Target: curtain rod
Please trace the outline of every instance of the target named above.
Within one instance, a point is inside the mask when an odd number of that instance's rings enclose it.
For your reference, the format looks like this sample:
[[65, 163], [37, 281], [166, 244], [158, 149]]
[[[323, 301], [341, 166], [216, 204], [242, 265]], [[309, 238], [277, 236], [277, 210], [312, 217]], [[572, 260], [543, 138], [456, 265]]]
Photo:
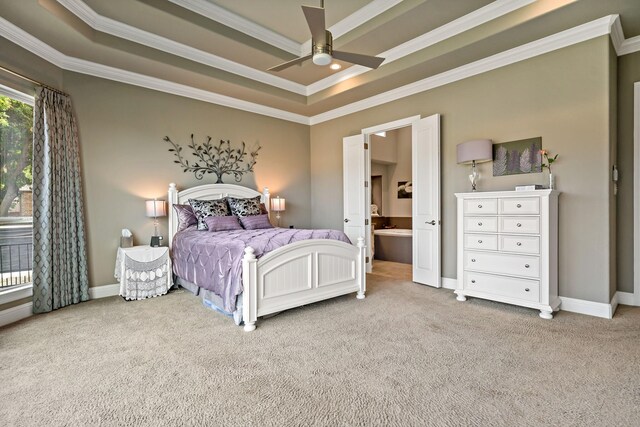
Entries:
[[67, 96], [69, 95], [62, 91], [47, 85], [43, 83], [36, 80], [30, 78], [22, 74], [7, 68], [1, 65], [0, 64], [0, 69], [8, 73], [45, 88], [49, 89], [50, 90], [63, 95]]

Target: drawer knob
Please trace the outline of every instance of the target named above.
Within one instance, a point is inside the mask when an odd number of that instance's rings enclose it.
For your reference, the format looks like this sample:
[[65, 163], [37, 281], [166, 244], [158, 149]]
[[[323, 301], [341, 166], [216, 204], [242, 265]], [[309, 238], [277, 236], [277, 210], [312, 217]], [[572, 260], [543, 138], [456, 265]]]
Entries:
[[531, 266], [529, 264], [525, 264], [525, 268], [529, 268]]
[[520, 204], [515, 205], [518, 207], [516, 208], [520, 208], [523, 206]]
[[525, 291], [528, 292], [531, 290], [529, 288], [525, 288]]
[[471, 259], [471, 262], [476, 262], [476, 259]]
[[523, 225], [521, 223], [517, 223], [517, 227], [521, 227]]
[[482, 226], [482, 222], [478, 222], [478, 226]]
[[480, 245], [483, 241], [482, 240], [478, 240], [478, 242]]
[[471, 280], [471, 284], [472, 282], [473, 284], [477, 282], [475, 280]]
[[480, 204], [479, 203], [478, 208], [482, 208], [483, 206], [484, 205]]
[[517, 246], [521, 246], [523, 244], [521, 242], [517, 242]]

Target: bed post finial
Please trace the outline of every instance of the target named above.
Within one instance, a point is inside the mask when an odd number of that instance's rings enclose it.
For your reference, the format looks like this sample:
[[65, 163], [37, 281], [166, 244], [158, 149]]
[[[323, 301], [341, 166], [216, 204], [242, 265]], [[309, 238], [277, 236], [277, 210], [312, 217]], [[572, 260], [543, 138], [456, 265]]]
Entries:
[[357, 293], [357, 299], [365, 299], [366, 283], [366, 274], [365, 270], [366, 266], [366, 250], [365, 239], [362, 237], [358, 237], [357, 242], [357, 246], [359, 250], [358, 263], [358, 275], [359, 289]]

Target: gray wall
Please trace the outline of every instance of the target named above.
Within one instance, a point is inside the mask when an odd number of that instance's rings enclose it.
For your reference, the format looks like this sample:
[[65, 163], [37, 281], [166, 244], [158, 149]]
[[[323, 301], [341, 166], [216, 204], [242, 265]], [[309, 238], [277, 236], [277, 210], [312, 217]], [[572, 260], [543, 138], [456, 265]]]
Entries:
[[620, 173], [619, 190], [617, 201], [617, 252], [618, 290], [628, 292], [634, 292], [633, 275], [633, 199], [634, 195], [633, 176], [633, 169], [634, 143], [633, 139], [634, 121], [634, 110], [633, 106], [634, 100], [634, 82], [640, 82], [640, 52], [618, 57], [618, 67], [617, 98], [618, 112], [617, 116], [618, 144], [617, 161]]
[[[442, 249], [443, 277], [456, 278], [456, 234], [454, 192], [469, 191], [468, 168], [456, 164], [456, 144], [474, 138], [490, 138], [498, 142], [541, 136], [545, 148], [560, 155], [554, 169], [558, 189], [563, 192], [560, 201], [560, 258], [559, 267], [560, 293], [564, 296], [606, 303], [610, 301], [609, 235], [610, 99], [610, 48], [609, 37], [598, 38], [390, 103], [317, 125], [311, 128], [312, 220], [314, 227], [342, 228], [342, 137], [359, 133], [364, 128], [419, 114], [425, 117], [437, 113], [442, 114]], [[547, 184], [547, 174], [492, 177], [491, 163], [480, 164], [481, 175], [480, 190], [507, 190], [524, 183]]]
[[[114, 259], [121, 228], [131, 228], [136, 244], [147, 244], [153, 232], [152, 220], [145, 216], [144, 200], [156, 197], [166, 200], [168, 184], [175, 181], [179, 189], [205, 183], [215, 182], [211, 175], [198, 182], [192, 173], [184, 173], [174, 161], [173, 154], [166, 151], [171, 147], [161, 139], [166, 135], [186, 147], [190, 134], [194, 133], [199, 142], [208, 134], [215, 139], [229, 139], [236, 146], [243, 140], [249, 147], [258, 142], [262, 147], [253, 174], [246, 174], [241, 185], [262, 190], [267, 185], [272, 195], [286, 197], [287, 209], [280, 224], [308, 227], [310, 223], [310, 173], [309, 130], [306, 126], [110, 81], [73, 73], [64, 73], [64, 88], [71, 96], [77, 115], [80, 133], [88, 232], [91, 287], [113, 283]], [[167, 217], [160, 220], [162, 236], [167, 236]], [[224, 182], [233, 183], [233, 177], [227, 175]]]

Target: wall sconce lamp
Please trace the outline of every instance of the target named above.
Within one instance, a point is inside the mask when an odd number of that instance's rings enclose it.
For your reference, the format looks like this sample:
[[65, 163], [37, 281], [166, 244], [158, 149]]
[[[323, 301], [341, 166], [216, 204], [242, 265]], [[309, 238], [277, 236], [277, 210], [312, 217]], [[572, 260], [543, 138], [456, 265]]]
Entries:
[[285, 211], [285, 199], [278, 196], [276, 197], [271, 199], [271, 210], [275, 212], [276, 212], [277, 225], [279, 228], [280, 224], [281, 212]]
[[152, 200], [146, 200], [146, 216], [154, 218], [154, 234], [151, 238], [150, 246], [155, 247], [160, 246], [160, 241], [163, 237], [158, 235], [158, 217], [163, 217], [167, 215], [165, 200], [160, 200], [154, 199]]
[[472, 164], [472, 172], [469, 176], [469, 179], [472, 185], [472, 191], [476, 191], [476, 187], [480, 176], [476, 169], [476, 163], [486, 162], [492, 160], [493, 156], [492, 149], [492, 141], [487, 139], [479, 139], [465, 142], [457, 145], [457, 164]]

